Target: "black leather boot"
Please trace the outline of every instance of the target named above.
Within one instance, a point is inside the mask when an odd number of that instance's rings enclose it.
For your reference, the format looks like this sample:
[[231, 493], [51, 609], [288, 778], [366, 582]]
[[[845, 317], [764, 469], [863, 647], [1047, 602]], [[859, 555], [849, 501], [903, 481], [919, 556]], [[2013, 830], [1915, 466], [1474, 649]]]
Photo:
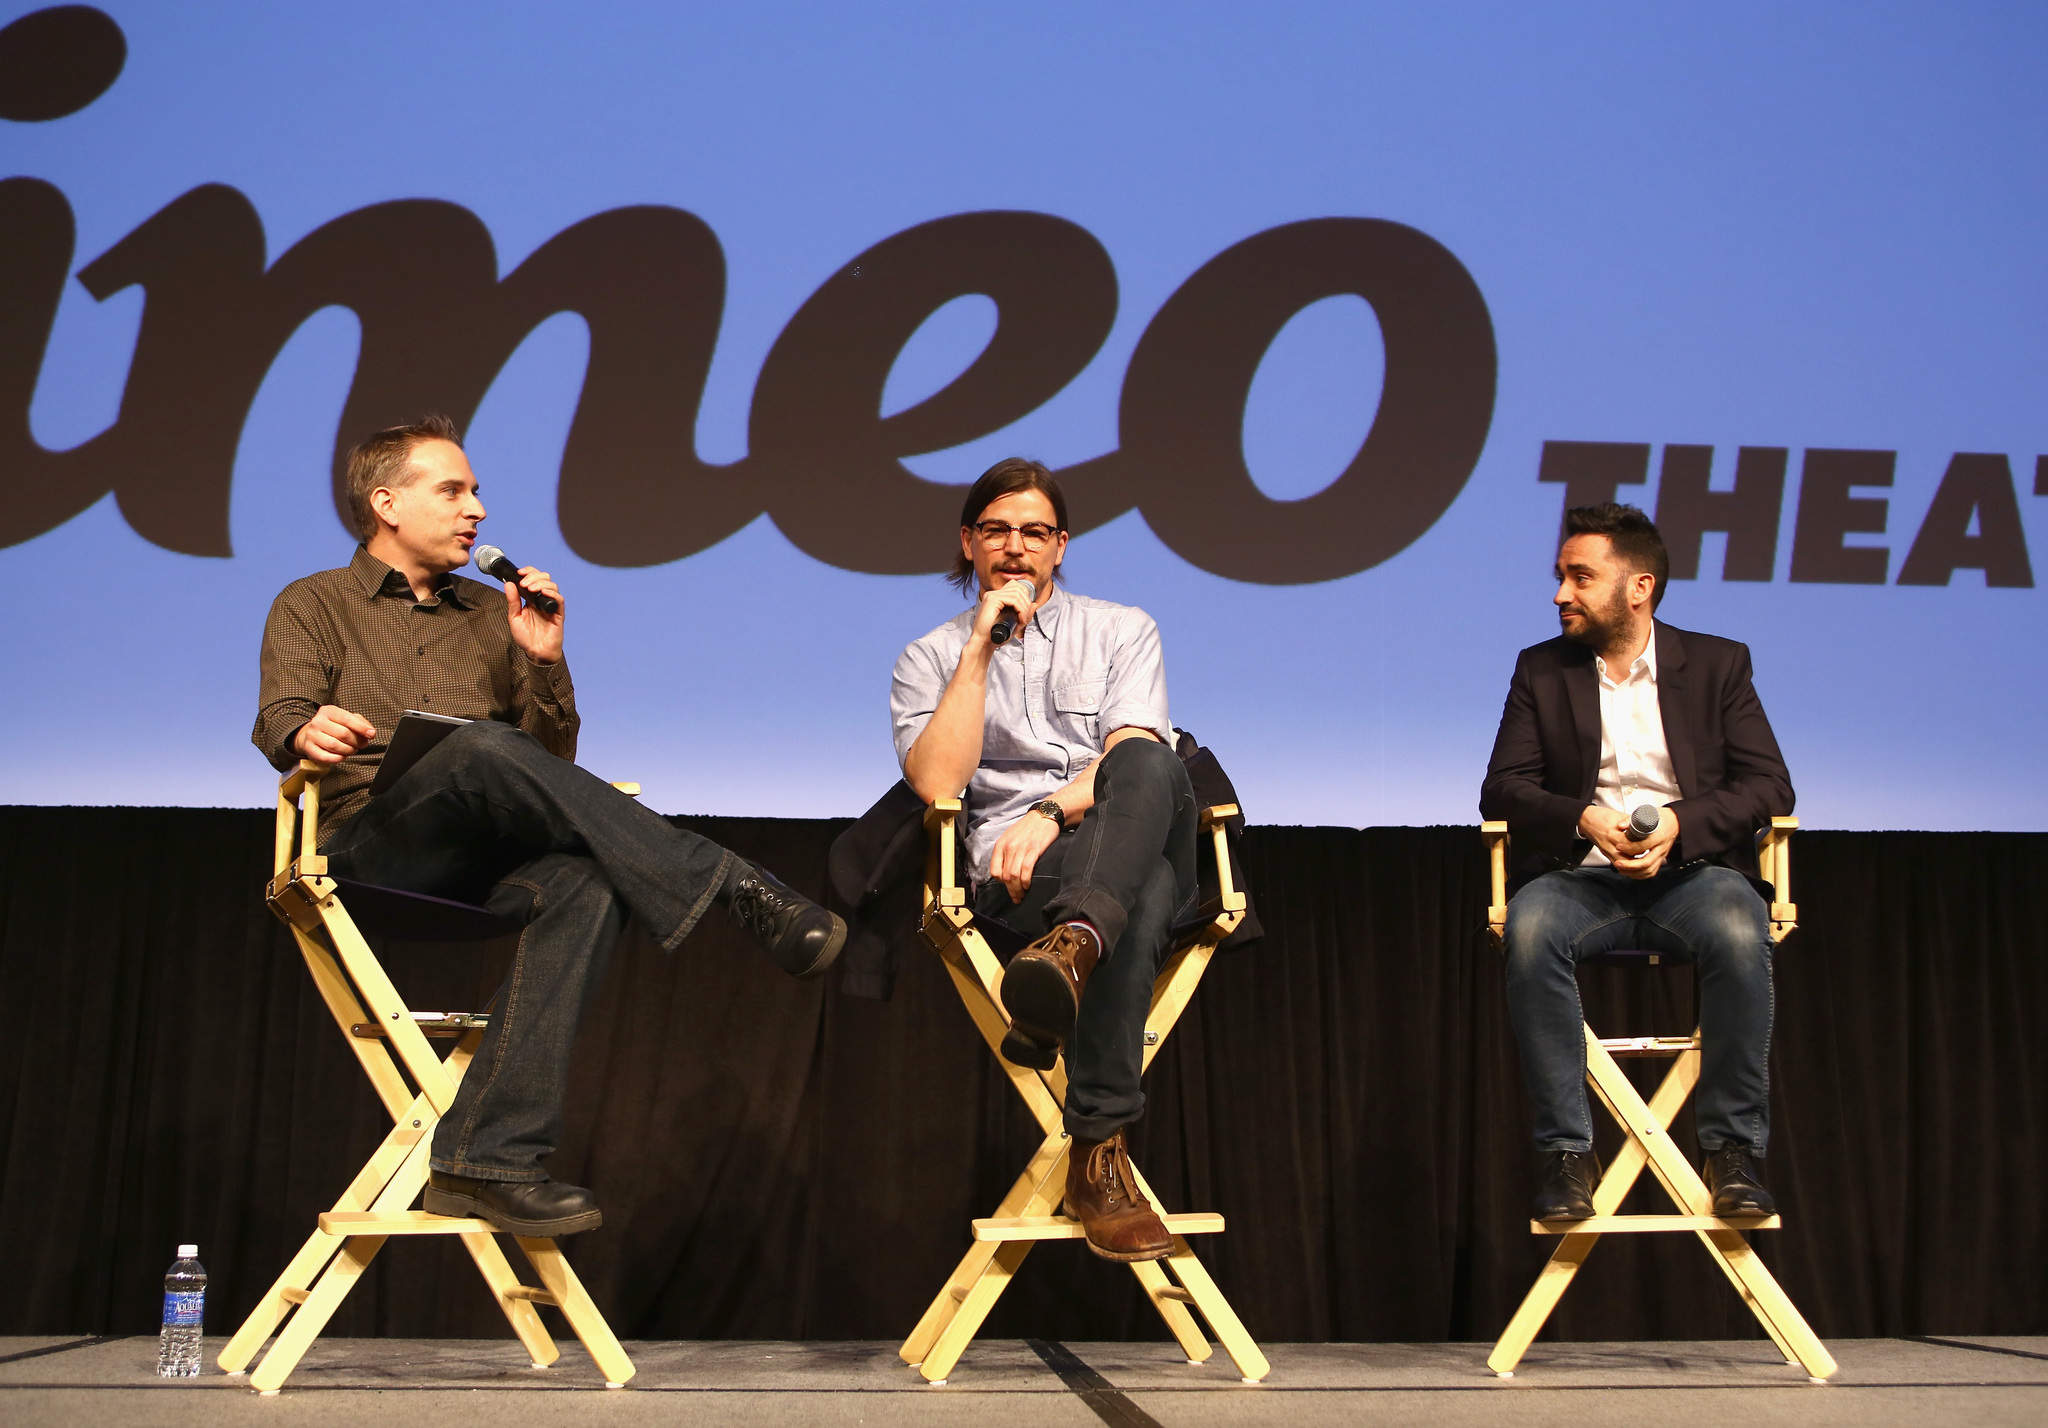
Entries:
[[534, 1238], [552, 1238], [595, 1229], [603, 1222], [591, 1190], [551, 1180], [516, 1182], [476, 1179], [431, 1170], [422, 1205], [430, 1213], [460, 1218], [482, 1218], [502, 1232]]
[[838, 956], [847, 936], [843, 919], [791, 889], [760, 867], [747, 862], [729, 885], [727, 903], [734, 920], [792, 976], [809, 979], [823, 973]]
[[1570, 1221], [1591, 1218], [1595, 1213], [1591, 1196], [1602, 1171], [1594, 1153], [1558, 1149], [1539, 1153], [1538, 1175], [1539, 1187], [1533, 1203], [1532, 1218], [1538, 1221]]

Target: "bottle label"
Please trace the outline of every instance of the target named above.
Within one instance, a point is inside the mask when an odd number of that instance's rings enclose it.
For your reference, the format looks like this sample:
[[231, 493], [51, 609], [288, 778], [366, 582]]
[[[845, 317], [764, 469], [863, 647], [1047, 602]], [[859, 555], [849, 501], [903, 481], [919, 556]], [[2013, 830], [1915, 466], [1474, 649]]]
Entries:
[[203, 1319], [204, 1291], [190, 1292], [165, 1292], [162, 1325], [170, 1327], [201, 1326]]

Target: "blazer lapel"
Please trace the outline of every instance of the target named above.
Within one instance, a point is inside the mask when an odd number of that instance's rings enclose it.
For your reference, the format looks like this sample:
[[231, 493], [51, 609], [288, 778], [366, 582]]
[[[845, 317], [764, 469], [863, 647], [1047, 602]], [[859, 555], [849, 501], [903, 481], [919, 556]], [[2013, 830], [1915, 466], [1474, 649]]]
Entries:
[[1575, 728], [1580, 759], [1580, 797], [1590, 802], [1597, 784], [1602, 734], [1598, 677], [1591, 652], [1575, 645], [1564, 663], [1562, 673]]
[[1685, 712], [1686, 662], [1683, 642], [1679, 632], [1659, 621], [1654, 626], [1657, 654], [1657, 681], [1660, 716], [1675, 777], [1682, 797], [1692, 797], [1697, 789], [1695, 749]]

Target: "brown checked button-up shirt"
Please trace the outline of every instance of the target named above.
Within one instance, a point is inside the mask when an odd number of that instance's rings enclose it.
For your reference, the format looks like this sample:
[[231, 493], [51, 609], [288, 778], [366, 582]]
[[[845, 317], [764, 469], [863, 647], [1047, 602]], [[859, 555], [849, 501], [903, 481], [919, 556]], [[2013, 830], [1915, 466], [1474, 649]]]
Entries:
[[359, 547], [348, 567], [317, 573], [286, 586], [272, 605], [262, 640], [260, 697], [252, 741], [280, 772], [291, 768], [299, 757], [291, 741], [323, 704], [336, 705], [366, 718], [377, 729], [377, 738], [322, 780], [322, 833], [339, 828], [368, 802], [367, 790], [404, 709], [515, 724], [561, 758], [574, 759], [579, 723], [567, 660], [544, 666], [532, 663], [512, 640], [501, 588], [448, 574], [430, 601], [417, 602], [405, 577]]

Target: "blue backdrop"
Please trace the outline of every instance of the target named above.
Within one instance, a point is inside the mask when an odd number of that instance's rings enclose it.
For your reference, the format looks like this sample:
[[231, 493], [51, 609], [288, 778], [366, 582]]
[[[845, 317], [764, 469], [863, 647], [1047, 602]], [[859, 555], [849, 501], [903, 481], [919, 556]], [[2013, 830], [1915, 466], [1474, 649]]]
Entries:
[[[1221, 753], [1257, 822], [1468, 822], [1515, 650], [1554, 634], [1549, 567], [1565, 494], [1618, 485], [1701, 553], [1661, 611], [1673, 623], [1746, 640], [1811, 826], [2048, 828], [2042, 658], [2048, 279], [2039, 260], [2048, 102], [2036, 73], [2048, 22], [2038, 6], [1818, 5], [949, 5], [125, 4], [108, 2], [126, 59], [105, 93], [59, 116], [0, 119], [0, 174], [19, 178], [0, 230], [0, 363], [25, 373], [0, 485], [16, 523], [0, 556], [12, 631], [0, 802], [260, 804], [270, 777], [249, 743], [261, 621], [279, 586], [351, 553], [329, 496], [330, 467], [366, 332], [362, 305], [319, 295], [249, 370], [254, 400], [218, 433], [226, 522], [210, 554], [162, 533], [205, 502], [149, 474], [179, 436], [138, 413], [138, 331], [169, 280], [64, 281], [44, 343], [31, 249], [75, 275], [200, 185], [228, 185], [260, 222], [263, 264], [344, 216], [398, 199], [460, 205], [487, 230], [498, 275], [594, 214], [648, 204], [696, 215], [724, 261], [704, 391], [658, 389], [664, 420], [693, 425], [704, 490], [745, 506], [696, 552], [652, 561], [565, 532], [557, 501], [595, 321], [563, 310], [515, 333], [467, 427], [495, 544], [554, 573], [567, 593], [586, 767], [641, 782], [664, 812], [852, 814], [894, 778], [885, 696], [896, 652], [962, 606], [935, 574], [891, 574], [890, 511], [868, 474], [797, 456], [803, 479], [770, 477], [756, 379], [799, 313], [896, 234], [982, 211], [1054, 215], [1114, 267], [1106, 336], [1005, 411], [1000, 428], [902, 461], [924, 483], [962, 483], [1013, 452], [1068, 469], [1107, 515], [1069, 553], [1073, 589], [1146, 607], [1163, 627], [1174, 716]], [[1260, 235], [1315, 219], [1381, 219], [1470, 278], [1491, 344], [1459, 349], [1477, 426], [1407, 389], [1402, 411], [1472, 441], [1418, 519], [1375, 487], [1338, 518], [1273, 503], [1229, 573], [1160, 523], [1177, 501], [1227, 531], [1193, 476], [1140, 450], [1126, 376], [1149, 328], [1211, 261]], [[1242, 464], [1265, 497], [1296, 503], [1343, 481], [1408, 356], [1455, 326], [1444, 284], [1392, 265], [1377, 292], [1312, 299], [1278, 328], [1242, 401]], [[878, 415], [918, 409], [989, 346], [999, 309], [968, 277], [888, 365]], [[209, 381], [224, 301], [205, 297], [160, 371]], [[1281, 248], [1188, 323], [1197, 335], [1303, 271]], [[1167, 395], [1145, 420], [1215, 424], [1214, 402]], [[1056, 288], [1067, 280], [1027, 232], [1008, 261]], [[38, 517], [72, 447], [85, 485]], [[608, 520], [634, 526], [633, 472], [618, 475]], [[203, 266], [217, 231], [150, 261]], [[685, 541], [694, 498], [656, 523]], [[574, 281], [628, 282], [593, 258]]]

